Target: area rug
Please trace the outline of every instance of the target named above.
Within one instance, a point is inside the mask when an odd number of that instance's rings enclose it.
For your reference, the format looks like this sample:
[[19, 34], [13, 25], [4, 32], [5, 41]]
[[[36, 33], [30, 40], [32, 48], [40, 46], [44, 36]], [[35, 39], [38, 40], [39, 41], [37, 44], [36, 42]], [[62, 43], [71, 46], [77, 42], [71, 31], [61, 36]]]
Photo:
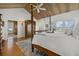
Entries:
[[26, 56], [31, 56], [32, 55], [31, 44], [31, 39], [27, 39], [25, 40], [16, 42], [17, 45], [21, 50], [24, 54]]
[[27, 39], [25, 40], [16, 42], [17, 45], [21, 50], [25, 56], [45, 56], [45, 54], [40, 52], [36, 49], [35, 48], [33, 53], [32, 51], [31, 44], [31, 39]]

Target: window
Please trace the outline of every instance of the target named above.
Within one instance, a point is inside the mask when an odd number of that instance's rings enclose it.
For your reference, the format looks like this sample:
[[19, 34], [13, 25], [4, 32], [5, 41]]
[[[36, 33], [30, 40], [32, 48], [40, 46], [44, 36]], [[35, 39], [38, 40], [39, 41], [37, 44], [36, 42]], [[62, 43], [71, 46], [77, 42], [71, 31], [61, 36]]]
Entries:
[[62, 25], [64, 25], [63, 21], [57, 21], [56, 24], [56, 28], [63, 28], [64, 26]]
[[58, 28], [72, 28], [74, 24], [73, 20], [66, 20], [64, 21], [57, 21], [55, 27]]
[[66, 20], [65, 22], [64, 20], [65, 28], [72, 28], [74, 24], [75, 23], [71, 20]]

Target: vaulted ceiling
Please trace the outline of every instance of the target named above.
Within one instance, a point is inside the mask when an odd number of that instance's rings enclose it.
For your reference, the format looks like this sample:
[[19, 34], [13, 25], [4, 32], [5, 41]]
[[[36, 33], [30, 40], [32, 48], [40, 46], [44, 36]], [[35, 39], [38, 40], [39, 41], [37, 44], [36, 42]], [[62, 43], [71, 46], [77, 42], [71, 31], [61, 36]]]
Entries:
[[[63, 13], [68, 12], [70, 11], [79, 9], [79, 4], [75, 3], [72, 4], [72, 3], [67, 4], [69, 3], [43, 3], [45, 4], [41, 7], [48, 9], [46, 11], [42, 11], [39, 13], [38, 14], [35, 10], [33, 13], [34, 13], [34, 17], [37, 19], [39, 19], [49, 16], [51, 16]], [[27, 3], [25, 8], [30, 12], [30, 5], [28, 4]]]
[[[51, 16], [63, 13], [68, 12], [74, 10], [78, 10], [79, 8], [79, 4], [77, 3], [44, 3], [42, 7], [47, 9], [45, 11], [41, 10], [40, 13], [38, 13], [35, 11], [33, 11], [33, 14], [34, 16], [37, 20], [48, 16]], [[4, 3], [0, 4], [0, 6], [1, 10], [3, 8], [25, 8], [30, 14], [31, 12], [31, 7], [29, 3]], [[36, 5], [36, 4], [37, 3], [33, 4]]]

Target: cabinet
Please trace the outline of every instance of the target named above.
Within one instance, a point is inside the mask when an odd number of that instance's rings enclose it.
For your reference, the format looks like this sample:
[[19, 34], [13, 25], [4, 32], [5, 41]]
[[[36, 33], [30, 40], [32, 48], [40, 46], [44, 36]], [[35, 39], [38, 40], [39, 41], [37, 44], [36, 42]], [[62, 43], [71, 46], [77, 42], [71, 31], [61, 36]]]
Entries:
[[[31, 20], [27, 20], [29, 21], [25, 21], [25, 38], [29, 38], [32, 37], [31, 26]], [[35, 33], [35, 25], [36, 25], [35, 21], [33, 21], [33, 36]]]

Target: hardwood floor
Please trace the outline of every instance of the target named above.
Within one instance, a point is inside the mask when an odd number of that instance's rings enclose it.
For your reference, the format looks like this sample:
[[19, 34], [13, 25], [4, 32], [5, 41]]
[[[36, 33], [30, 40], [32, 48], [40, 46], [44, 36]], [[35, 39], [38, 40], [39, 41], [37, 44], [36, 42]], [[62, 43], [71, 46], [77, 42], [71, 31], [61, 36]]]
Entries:
[[23, 56], [24, 54], [23, 53], [16, 44], [16, 43], [13, 39], [13, 44], [11, 44], [13, 45], [9, 44], [10, 45], [12, 46], [10, 47], [8, 47], [8, 45], [8, 41], [6, 40], [3, 45], [4, 45], [3, 49], [2, 50], [2, 56]]

